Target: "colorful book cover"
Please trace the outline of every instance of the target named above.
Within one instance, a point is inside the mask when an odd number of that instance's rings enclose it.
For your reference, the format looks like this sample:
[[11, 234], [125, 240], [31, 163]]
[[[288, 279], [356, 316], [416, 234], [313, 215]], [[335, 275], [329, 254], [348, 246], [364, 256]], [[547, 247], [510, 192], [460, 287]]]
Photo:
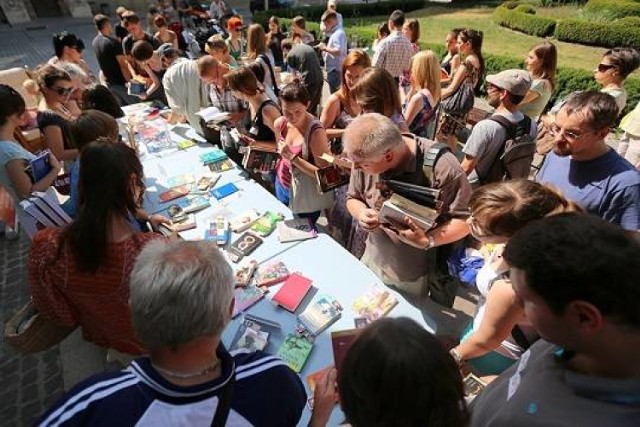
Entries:
[[206, 166], [211, 164], [225, 160], [229, 157], [227, 155], [221, 148], [216, 147], [211, 151], [209, 151], [200, 155], [200, 159], [202, 163]]
[[339, 302], [336, 299], [329, 295], [324, 294], [320, 296], [305, 309], [298, 317], [299, 320], [306, 330], [315, 335], [320, 333], [341, 317], [343, 309]]
[[367, 292], [356, 299], [352, 305], [352, 308], [357, 315], [366, 319], [371, 322], [383, 317], [397, 305], [398, 301], [391, 293], [391, 291], [379, 285], [375, 285], [367, 291]]
[[290, 273], [286, 266], [283, 262], [279, 261], [273, 261], [265, 265], [259, 267], [256, 281], [258, 286], [270, 286], [281, 282], [285, 280], [289, 277]]
[[342, 364], [347, 354], [349, 349], [362, 330], [360, 329], [353, 329], [349, 330], [331, 332], [331, 337], [334, 360], [334, 366], [338, 373], [339, 374]]
[[256, 232], [263, 237], [265, 237], [271, 234], [275, 230], [277, 222], [283, 219], [283, 215], [279, 213], [275, 213], [270, 211], [266, 211], [264, 215], [257, 220], [251, 227], [252, 230]]
[[209, 169], [213, 172], [223, 172], [231, 170], [235, 168], [234, 164], [232, 163], [230, 159], [225, 159], [220, 161], [208, 164]]
[[238, 267], [235, 273], [235, 285], [237, 286], [244, 287], [248, 286], [256, 271], [258, 266], [257, 261], [252, 259], [243, 261]]
[[252, 306], [265, 296], [265, 292], [257, 286], [248, 286], [246, 287], [239, 287], [234, 290], [234, 297], [235, 301], [234, 308], [232, 315], [234, 318], [239, 314], [246, 310]]
[[317, 230], [310, 218], [297, 218], [295, 219], [285, 220], [281, 222], [277, 223], [278, 235], [278, 240], [282, 243], [305, 240], [317, 237]]
[[234, 347], [234, 350], [243, 348], [244, 349], [248, 349], [250, 352], [261, 351], [265, 349], [268, 343], [269, 334], [264, 331], [258, 331], [251, 328], [246, 328], [243, 333], [243, 335], [239, 338]]
[[171, 188], [180, 186], [193, 183], [196, 179], [192, 173], [183, 174], [174, 176], [167, 178], [166, 184], [168, 188]]
[[256, 209], [249, 209], [241, 214], [236, 216], [232, 218], [229, 222], [230, 229], [234, 232], [238, 233], [244, 231], [250, 227], [256, 222], [260, 215]]
[[196, 212], [204, 209], [210, 206], [210, 202], [208, 197], [201, 196], [192, 197], [187, 199], [188, 201], [186, 206], [182, 206], [183, 211], [187, 214]]
[[277, 355], [292, 369], [297, 373], [301, 372], [304, 365], [313, 348], [313, 344], [304, 338], [297, 337], [293, 334], [289, 334], [284, 341], [278, 350]]

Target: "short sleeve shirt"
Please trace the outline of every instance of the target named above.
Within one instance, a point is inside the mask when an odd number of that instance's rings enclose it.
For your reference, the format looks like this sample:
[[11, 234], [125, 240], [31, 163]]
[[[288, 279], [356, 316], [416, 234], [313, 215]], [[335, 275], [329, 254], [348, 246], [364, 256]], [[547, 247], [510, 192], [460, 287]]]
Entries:
[[6, 189], [10, 194], [15, 202], [19, 201], [20, 199], [14, 189], [11, 181], [8, 175], [6, 167], [8, 163], [14, 160], [25, 160], [25, 167], [28, 161], [34, 160], [36, 156], [25, 149], [20, 145], [13, 141], [0, 141], [0, 185]]
[[70, 122], [64, 118], [50, 110], [46, 110], [42, 111], [38, 111], [37, 116], [38, 127], [42, 133], [49, 126], [59, 127], [62, 133], [63, 140], [65, 149], [70, 149], [74, 148], [71, 135]]
[[[367, 250], [371, 258], [371, 262], [379, 266], [391, 280], [399, 282], [409, 282], [417, 280], [427, 274], [426, 251], [411, 246], [400, 241], [394, 232], [381, 228], [368, 234]], [[392, 179], [425, 187], [430, 185], [423, 171], [424, 155], [435, 142], [417, 137], [416, 142], [416, 150], [407, 161], [396, 170], [377, 175], [368, 174], [360, 170], [352, 171], [347, 195], [348, 199], [360, 200], [369, 208], [378, 210], [383, 200], [380, 190], [375, 186], [382, 179]], [[432, 187], [440, 190], [440, 199], [443, 203], [443, 213], [449, 217], [464, 218], [468, 217], [468, 204], [471, 194], [471, 188], [459, 163], [452, 153], [448, 152], [441, 155], [433, 170], [434, 181]]]
[[623, 158], [611, 148], [607, 153], [595, 159], [584, 161], [575, 161], [569, 156], [561, 157], [552, 152], [547, 155], [544, 163], [536, 178], [541, 184], [551, 184], [562, 192], [565, 197], [583, 207], [586, 211], [612, 223], [617, 224], [628, 230], [640, 230], [640, 172], [633, 165]]
[[378, 44], [372, 63], [373, 66], [385, 69], [395, 78], [402, 76], [405, 71], [410, 69], [411, 58], [414, 54], [414, 48], [410, 41], [403, 36], [399, 31], [395, 31]]
[[107, 85], [125, 85], [125, 80], [116, 57], [119, 55], [123, 55], [122, 45], [114, 38], [98, 34], [93, 40], [92, 45], [100, 67], [106, 80]]
[[331, 54], [327, 52], [324, 57], [327, 73], [334, 70], [340, 72], [342, 68], [342, 63], [346, 57], [348, 49], [347, 38], [345, 31], [340, 26], [337, 29], [333, 31], [328, 41], [327, 46], [331, 48], [337, 48], [341, 51], [336, 55]]
[[522, 113], [536, 120], [542, 113], [552, 95], [552, 88], [550, 82], [544, 79], [533, 79], [530, 90], [537, 93], [539, 96], [533, 101], [524, 105], [519, 108]]

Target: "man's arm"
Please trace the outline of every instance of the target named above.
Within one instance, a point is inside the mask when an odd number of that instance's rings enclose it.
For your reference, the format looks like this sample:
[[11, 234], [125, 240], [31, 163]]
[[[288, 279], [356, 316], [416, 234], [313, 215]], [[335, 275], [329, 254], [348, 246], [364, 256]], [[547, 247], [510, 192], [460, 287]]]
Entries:
[[476, 158], [467, 154], [465, 154], [465, 156], [462, 162], [461, 161], [461, 166], [467, 176], [474, 170], [477, 163], [477, 162]]
[[351, 215], [356, 219], [361, 227], [366, 231], [373, 231], [379, 227], [379, 213], [374, 209], [369, 208], [365, 203], [362, 194], [364, 183], [364, 173], [356, 170], [352, 170], [347, 196], [346, 206]]

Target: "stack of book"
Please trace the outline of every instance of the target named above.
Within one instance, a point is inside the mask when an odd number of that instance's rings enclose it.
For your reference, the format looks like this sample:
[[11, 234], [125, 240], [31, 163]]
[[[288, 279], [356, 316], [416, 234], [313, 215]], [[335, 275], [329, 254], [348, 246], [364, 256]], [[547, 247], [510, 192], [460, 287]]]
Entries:
[[55, 198], [47, 193], [43, 192], [33, 192], [31, 197], [20, 202], [21, 207], [27, 215], [23, 216], [22, 226], [30, 239], [39, 230], [46, 227], [62, 227], [72, 222], [72, 219], [64, 212]]

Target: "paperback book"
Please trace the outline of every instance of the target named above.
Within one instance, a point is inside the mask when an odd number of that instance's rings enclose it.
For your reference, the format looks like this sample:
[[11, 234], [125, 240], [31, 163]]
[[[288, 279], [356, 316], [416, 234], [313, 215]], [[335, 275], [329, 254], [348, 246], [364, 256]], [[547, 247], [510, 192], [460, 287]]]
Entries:
[[307, 218], [297, 218], [295, 219], [285, 220], [281, 222], [277, 223], [278, 236], [278, 240], [282, 243], [305, 240], [317, 237], [318, 233], [311, 219]]
[[309, 341], [303, 338], [295, 336], [294, 334], [289, 334], [284, 341], [278, 350], [277, 355], [292, 369], [296, 372], [300, 373], [313, 348], [313, 344]]
[[440, 213], [435, 209], [425, 206], [420, 205], [398, 194], [393, 194], [389, 199], [384, 202], [380, 211], [380, 217], [382, 221], [387, 221], [394, 225], [406, 228], [405, 217], [411, 218], [418, 226], [424, 230], [429, 230], [434, 226]]
[[372, 322], [384, 316], [389, 312], [397, 305], [398, 301], [391, 293], [391, 291], [379, 285], [375, 285], [367, 291], [367, 292], [356, 299], [352, 305], [353, 311], [360, 317], [366, 318], [368, 322]]
[[324, 294], [317, 297], [298, 317], [300, 324], [311, 334], [315, 336], [322, 332], [341, 317], [343, 309], [341, 305], [336, 299], [329, 295]]
[[257, 286], [271, 286], [284, 281], [289, 277], [290, 273], [286, 266], [283, 262], [279, 261], [272, 261], [265, 265], [259, 267], [257, 275], [256, 282]]
[[249, 286], [245, 287], [241, 287], [235, 288], [234, 292], [234, 296], [235, 302], [233, 311], [232, 316], [234, 318], [239, 314], [243, 312], [255, 304], [264, 297], [265, 291], [260, 288], [256, 286]]
[[250, 146], [246, 148], [242, 162], [243, 167], [248, 170], [252, 171], [267, 172], [271, 172], [275, 171], [279, 156], [275, 150], [275, 147], [272, 149], [261, 147]]

